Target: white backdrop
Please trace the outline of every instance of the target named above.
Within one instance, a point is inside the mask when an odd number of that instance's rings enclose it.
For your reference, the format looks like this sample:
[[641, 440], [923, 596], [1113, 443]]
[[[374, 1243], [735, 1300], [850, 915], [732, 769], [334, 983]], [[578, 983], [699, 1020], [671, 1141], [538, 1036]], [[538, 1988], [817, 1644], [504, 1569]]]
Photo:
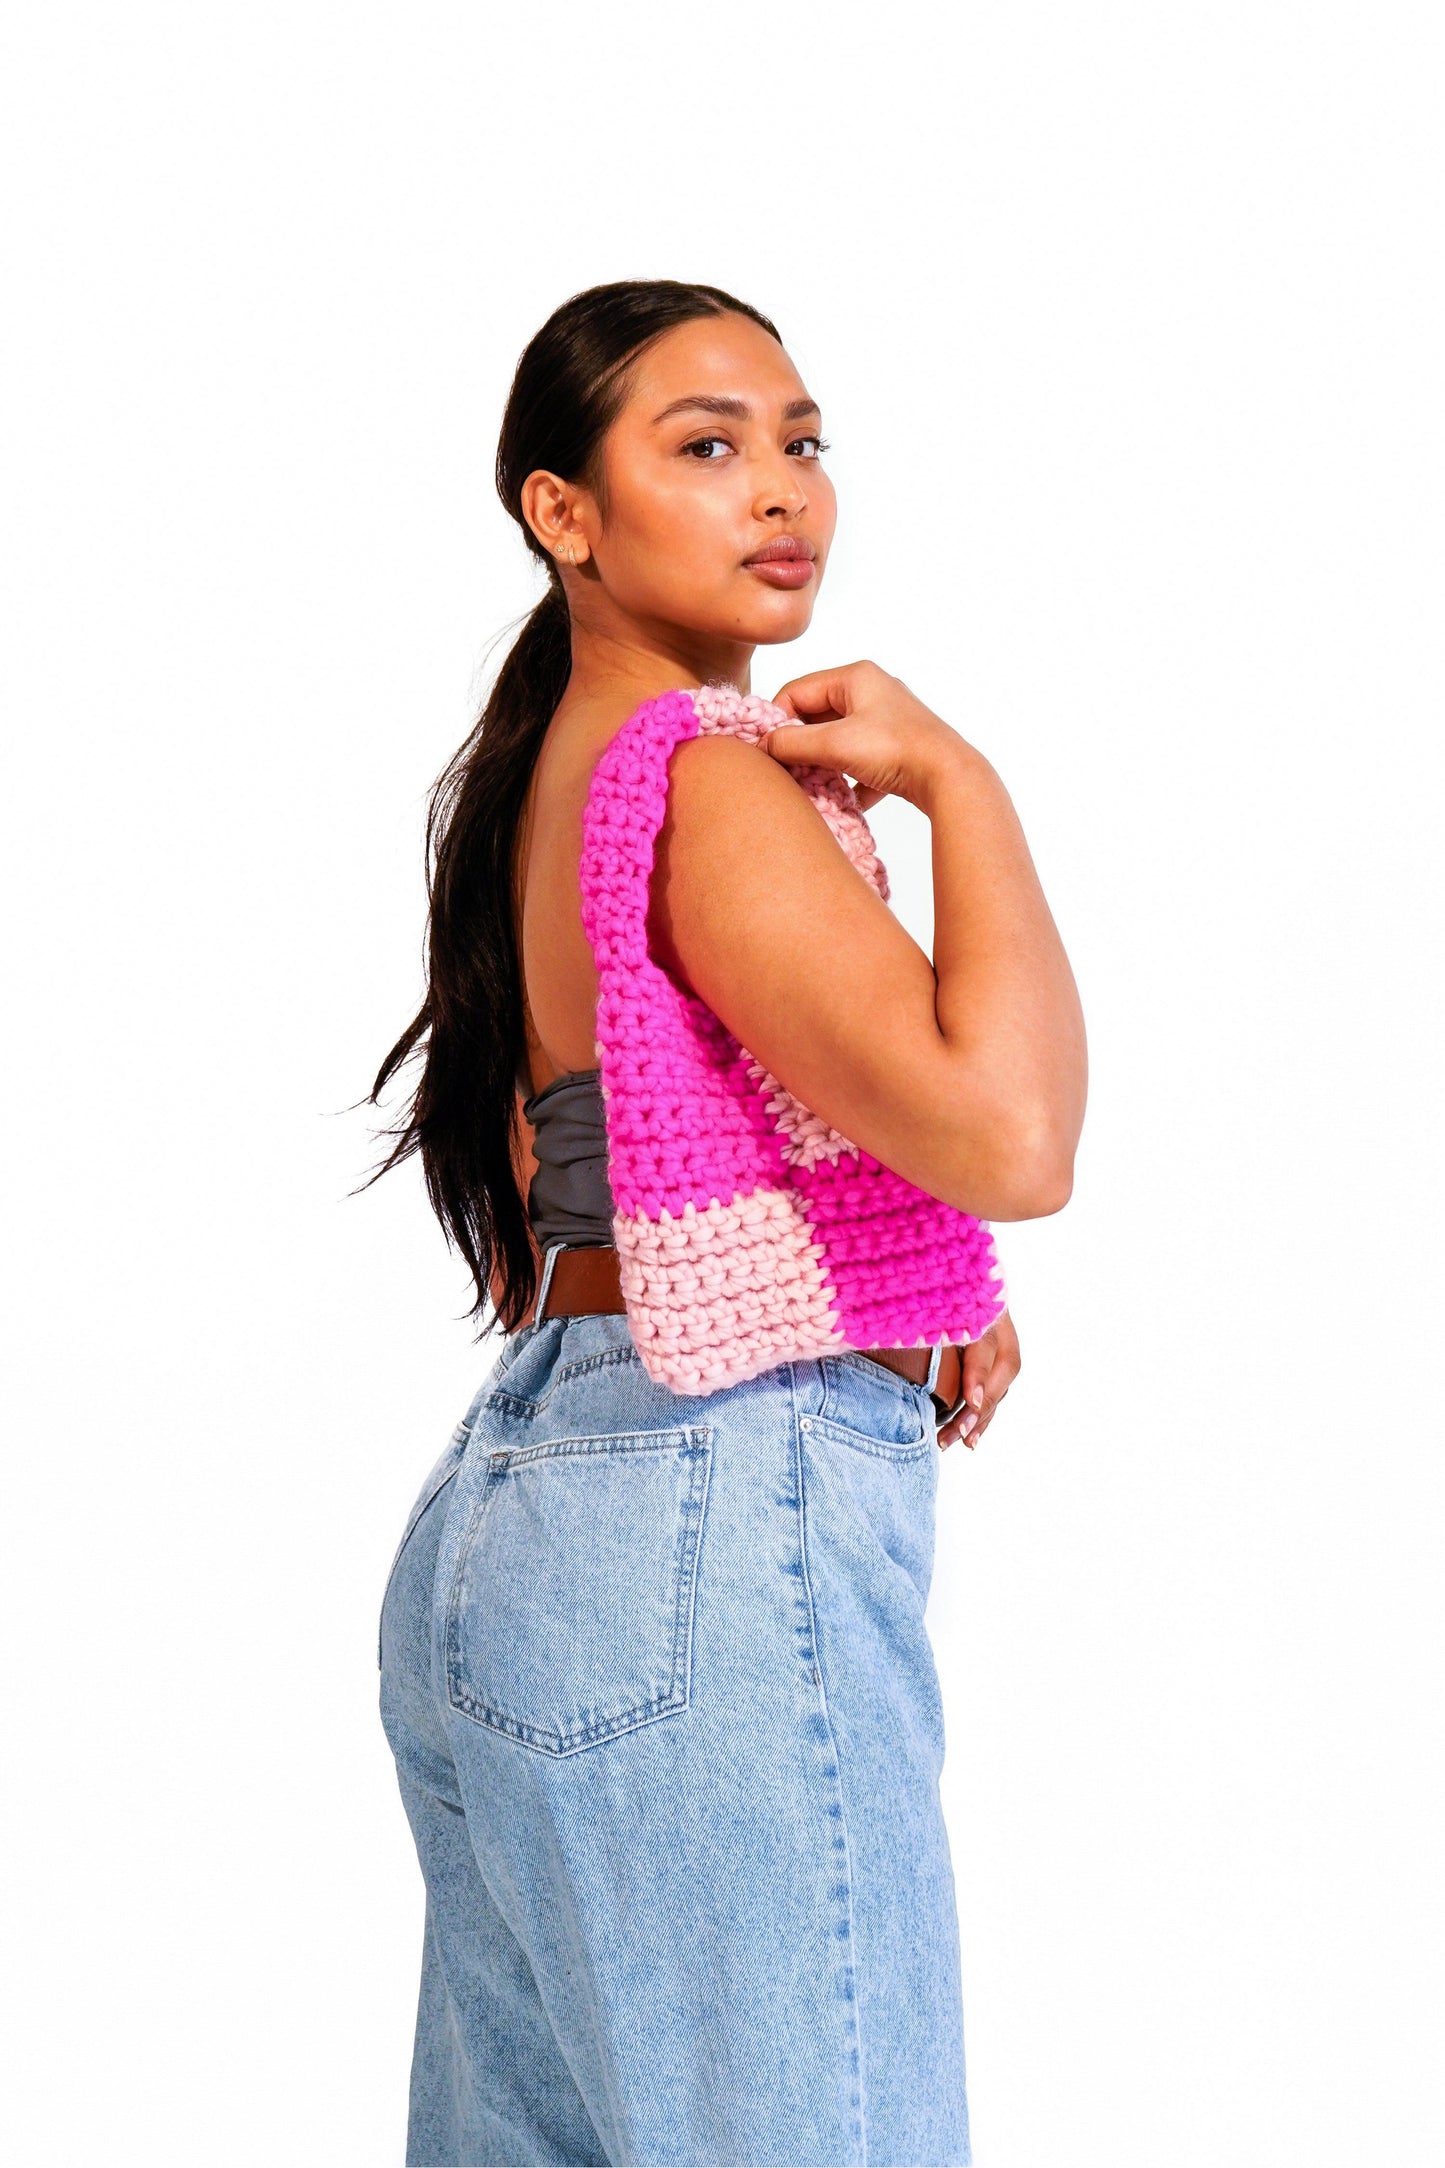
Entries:
[[[410, 1170], [349, 1198], [374, 1155], [358, 1098], [420, 993], [423, 803], [535, 581], [490, 484], [496, 428], [517, 352], [558, 301], [603, 278], [662, 275], [721, 283], [772, 314], [826, 417], [841, 525], [812, 632], [756, 661], [757, 690], [828, 662], [876, 657], [980, 744], [1011, 786], [1079, 977], [1090, 1029], [1093, 1091], [1073, 1202], [1060, 1218], [1000, 1231], [1026, 1367], [980, 1451], [944, 1460], [932, 1622], [945, 1691], [975, 2152], [981, 2168], [1285, 2168], [1440, 2160], [1440, 1625], [1438, 812], [1426, 771], [1441, 720], [1441, 44], [1426, 6], [1241, 4], [757, 10], [319, 6], [57, 5], [12, 18], [0, 152], [14, 206], [4, 257], [10, 1087], [6, 1643], [14, 2157], [33, 2163], [400, 2163], [423, 1892], [376, 1707], [375, 1626], [385, 1568], [419, 1482], [493, 1357], [463, 1322], [467, 1291]], [[908, 807], [873, 816], [902, 915], [928, 936], [926, 831]]]

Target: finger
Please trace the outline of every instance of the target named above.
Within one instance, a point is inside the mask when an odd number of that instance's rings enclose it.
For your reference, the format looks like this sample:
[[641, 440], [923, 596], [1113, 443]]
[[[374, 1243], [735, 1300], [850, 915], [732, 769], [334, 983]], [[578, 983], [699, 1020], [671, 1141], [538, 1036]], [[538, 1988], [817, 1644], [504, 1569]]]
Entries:
[[1018, 1366], [1010, 1351], [1003, 1351], [994, 1363], [984, 1384], [975, 1419], [969, 1427], [969, 1442], [975, 1445], [988, 1427], [1017, 1374]]
[[850, 712], [864, 681], [871, 676], [881, 679], [884, 674], [871, 662], [859, 662], [803, 675], [787, 682], [774, 697], [777, 704], [787, 703], [794, 713], [819, 717], [840, 717]]
[[1019, 1372], [1021, 1359], [1017, 1333], [1010, 1315], [1005, 1310], [985, 1333], [962, 1347], [964, 1405], [959, 1414], [938, 1431], [938, 1443], [945, 1448], [961, 1439], [974, 1446]]
[[[837, 730], [848, 718], [835, 718], [828, 724], [814, 722], [774, 726], [761, 741], [763, 748], [784, 764], [819, 768], [838, 776], [852, 793], [859, 812], [865, 812], [891, 792], [852, 779], [852, 762], [858, 748], [833, 743], [825, 733]], [[807, 734], [792, 737], [791, 732]]]
[[846, 699], [841, 682], [842, 673], [837, 671], [823, 671], [799, 677], [789, 681], [774, 695], [774, 704], [785, 707], [793, 716], [815, 715], [821, 718], [828, 715], [837, 716], [847, 712]]
[[966, 1443], [972, 1442], [965, 1436], [964, 1419], [967, 1411], [962, 1409], [945, 1424], [940, 1424], [937, 1433], [937, 1441], [941, 1449], [946, 1449], [961, 1440]]
[[1018, 1376], [1020, 1368], [1020, 1354], [1016, 1335], [1011, 1330], [1007, 1333], [1000, 1333], [994, 1357], [986, 1381], [986, 1397], [995, 1404], [1001, 1399]]
[[986, 1380], [989, 1366], [989, 1353], [985, 1345], [990, 1335], [985, 1335], [979, 1342], [960, 1345], [959, 1352], [962, 1359], [962, 1377], [960, 1387], [960, 1406], [956, 1413], [938, 1428], [937, 1439], [940, 1448], [945, 1449], [962, 1439], [967, 1443], [967, 1432], [973, 1428], [973, 1423], [965, 1420], [969, 1414], [968, 1397], [975, 1382]]
[[963, 1349], [964, 1395], [967, 1409], [961, 1419], [961, 1433], [973, 1443], [981, 1436], [998, 1403], [1018, 1373], [1020, 1362], [1018, 1339], [1010, 1317], [1004, 1312], [990, 1329]]
[[988, 1381], [997, 1356], [997, 1333], [994, 1327], [977, 1340], [968, 1343], [962, 1348], [964, 1406], [958, 1418], [959, 1435], [968, 1442], [973, 1442], [986, 1394]]
[[991, 1328], [977, 1340], [967, 1343], [962, 1349], [963, 1395], [965, 1402], [976, 1409], [978, 1402], [978, 1389], [985, 1386], [997, 1356], [997, 1336], [995, 1328]]
[[[782, 763], [792, 765], [811, 765], [844, 770], [847, 757], [847, 745], [838, 741], [838, 732], [846, 719], [834, 716], [828, 720], [792, 723], [775, 726], [760, 741], [767, 752]], [[853, 734], [853, 752], [857, 752], [856, 728]]]

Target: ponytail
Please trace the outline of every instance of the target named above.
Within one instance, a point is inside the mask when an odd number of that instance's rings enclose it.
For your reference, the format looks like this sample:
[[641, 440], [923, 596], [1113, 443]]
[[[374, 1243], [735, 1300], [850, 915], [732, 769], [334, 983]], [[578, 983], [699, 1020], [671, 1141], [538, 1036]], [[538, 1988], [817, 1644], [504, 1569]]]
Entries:
[[428, 874], [427, 994], [418, 1012], [383, 1061], [369, 1096], [375, 1104], [399, 1069], [425, 1040], [425, 1062], [403, 1125], [377, 1175], [420, 1152], [429, 1200], [477, 1283], [476, 1314], [499, 1266], [506, 1291], [497, 1316], [508, 1332], [520, 1322], [535, 1292], [535, 1254], [514, 1163], [520, 1132], [514, 1074], [524, 1043], [521, 961], [516, 944], [512, 855], [522, 806], [545, 732], [561, 700], [570, 672], [570, 619], [564, 593], [555, 578], [522, 627], [477, 722], [432, 789], [426, 827]]
[[364, 1184], [419, 1153], [431, 1205], [476, 1282], [472, 1315], [483, 1313], [497, 1279], [496, 1319], [510, 1333], [529, 1314], [537, 1288], [537, 1253], [515, 1164], [521, 1132], [515, 1076], [525, 1048], [523, 980], [517, 935], [515, 844], [525, 797], [547, 729], [563, 698], [571, 673], [571, 614], [555, 566], [523, 517], [520, 492], [528, 476], [541, 469], [588, 485], [602, 504], [601, 443], [625, 398], [627, 365], [655, 338], [685, 321], [735, 310], [779, 337], [770, 320], [718, 288], [660, 280], [606, 284], [573, 296], [544, 324], [521, 355], [504, 414], [496, 462], [497, 491], [534, 557], [548, 570], [549, 586], [511, 647], [477, 722], [432, 789], [426, 826], [427, 892], [426, 993], [418, 1012], [382, 1062], [368, 1098], [374, 1103], [413, 1054], [422, 1070], [388, 1154]]

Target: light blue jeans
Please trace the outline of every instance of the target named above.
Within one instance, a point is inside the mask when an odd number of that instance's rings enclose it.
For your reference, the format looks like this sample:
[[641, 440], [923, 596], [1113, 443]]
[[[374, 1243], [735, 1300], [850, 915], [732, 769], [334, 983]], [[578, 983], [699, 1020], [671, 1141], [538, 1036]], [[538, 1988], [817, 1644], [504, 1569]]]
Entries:
[[933, 1556], [938, 1420], [929, 1392], [853, 1352], [792, 1364], [703, 1398], [682, 1397], [648, 1379], [621, 1313], [545, 1319], [514, 1333], [416, 1500], [389, 1574], [379, 1623], [380, 1705], [428, 1893], [405, 2160], [410, 2164], [636, 2163], [638, 2168], [970, 2164], [956, 1897], [938, 1785], [944, 1742], [939, 1690], [924, 1614]]

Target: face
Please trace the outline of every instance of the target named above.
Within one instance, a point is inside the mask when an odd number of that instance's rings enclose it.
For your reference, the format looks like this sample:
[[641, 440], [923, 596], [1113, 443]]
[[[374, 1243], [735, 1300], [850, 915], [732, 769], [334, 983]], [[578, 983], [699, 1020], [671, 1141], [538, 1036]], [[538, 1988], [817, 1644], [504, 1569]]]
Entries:
[[[730, 312], [685, 323], [655, 341], [632, 365], [625, 403], [603, 441], [603, 502], [580, 492], [576, 510], [609, 611], [722, 641], [767, 645], [797, 639], [810, 621], [836, 523], [836, 495], [820, 463], [821, 415], [784, 349], [752, 319]], [[757, 553], [782, 542], [796, 553], [759, 561]]]

